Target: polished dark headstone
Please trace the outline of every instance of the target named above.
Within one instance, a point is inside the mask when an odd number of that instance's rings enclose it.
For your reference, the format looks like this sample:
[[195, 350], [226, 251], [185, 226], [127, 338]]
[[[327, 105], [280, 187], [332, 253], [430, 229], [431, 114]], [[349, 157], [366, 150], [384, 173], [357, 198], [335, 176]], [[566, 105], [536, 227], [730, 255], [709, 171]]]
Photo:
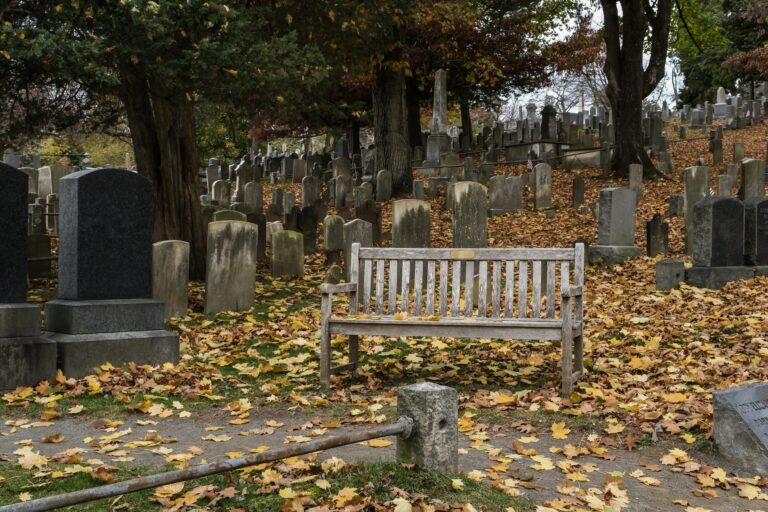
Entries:
[[745, 202], [745, 262], [749, 265], [763, 266], [768, 265], [768, 198], [761, 197], [751, 199]]
[[696, 204], [694, 208], [693, 231], [693, 252], [694, 266], [713, 267], [739, 266], [743, 264], [744, 254], [744, 204], [737, 199], [714, 196], [707, 196]]
[[152, 259], [153, 195], [150, 181], [136, 173], [120, 169], [98, 169], [77, 172], [61, 179], [60, 190], [59, 298], [67, 300], [92, 300], [142, 298], [152, 298]]
[[0, 303], [20, 303], [26, 301], [27, 279], [27, 211], [28, 175], [8, 165], [0, 163]]

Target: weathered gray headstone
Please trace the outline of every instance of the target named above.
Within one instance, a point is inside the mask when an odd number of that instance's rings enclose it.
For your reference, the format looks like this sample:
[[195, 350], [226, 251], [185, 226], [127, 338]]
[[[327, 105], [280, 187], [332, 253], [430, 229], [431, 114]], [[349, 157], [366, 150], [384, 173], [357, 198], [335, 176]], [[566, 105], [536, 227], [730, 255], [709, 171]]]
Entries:
[[680, 194], [674, 194], [669, 197], [668, 217], [680, 217], [685, 215], [685, 199], [684, 195]]
[[393, 202], [392, 239], [392, 246], [402, 248], [428, 248], [431, 244], [431, 210], [428, 202], [415, 199], [404, 199]]
[[344, 207], [349, 208], [353, 206], [352, 204], [347, 204], [347, 195], [351, 193], [352, 189], [352, 177], [343, 174], [337, 176], [335, 180], [335, 208], [342, 208]]
[[231, 209], [222, 209], [214, 212], [212, 217], [212, 221], [247, 221], [247, 215], [241, 212]]
[[535, 166], [533, 174], [534, 186], [534, 206], [536, 210], [543, 210], [551, 208], [552, 204], [552, 170], [550, 165], [545, 163], [540, 163]]
[[303, 277], [304, 273], [304, 248], [303, 246], [304, 238], [302, 234], [294, 231], [280, 231], [272, 234], [271, 246], [272, 268], [272, 277]]
[[572, 205], [574, 208], [578, 208], [584, 205], [585, 186], [585, 182], [583, 176], [577, 176], [573, 178], [572, 189]]
[[38, 170], [38, 181], [37, 192], [39, 196], [44, 197], [50, 194], [59, 194], [60, 179], [69, 174], [69, 169], [61, 164], [52, 164], [54, 165], [40, 167]]
[[320, 197], [320, 182], [315, 176], [305, 176], [302, 180], [302, 206], [312, 206]]
[[717, 177], [718, 182], [718, 186], [717, 195], [723, 197], [731, 197], [734, 185], [734, 181], [732, 177], [727, 174], [722, 174]]
[[184, 241], [174, 240], [167, 240], [153, 244], [153, 274], [152, 278], [153, 290], [153, 298], [162, 301], [165, 306], [164, 318], [187, 316], [187, 301], [189, 274], [189, 252], [190, 244]]
[[263, 213], [263, 188], [261, 184], [257, 182], [250, 182], [245, 184], [244, 189], [244, 202], [250, 206], [253, 213]]
[[388, 200], [392, 197], [393, 180], [391, 170], [383, 169], [377, 173], [376, 180], [376, 202], [383, 202]]
[[640, 248], [634, 245], [636, 203], [637, 197], [635, 192], [627, 188], [608, 188], [601, 190], [599, 198], [598, 235], [598, 244], [590, 248], [590, 258], [592, 263], [602, 263], [613, 264], [620, 263], [630, 258], [640, 256], [641, 252]]
[[487, 247], [487, 218], [488, 214], [487, 199], [487, 188], [479, 183], [469, 182], [459, 182], [454, 186], [453, 217], [452, 223], [453, 231], [453, 248], [474, 248]]
[[217, 204], [226, 208], [229, 206], [230, 200], [230, 182], [225, 180], [219, 180], [214, 182], [212, 188], [212, 199], [217, 202]]
[[[352, 243], [360, 243], [362, 247], [373, 247], [373, 228], [370, 223], [360, 219], [356, 219], [344, 224], [343, 229], [345, 265], [345, 272], [347, 276], [347, 281], [351, 283], [350, 267], [351, 249]], [[356, 282], [361, 283], [360, 278]]]
[[220, 221], [210, 223], [208, 234], [206, 290], [206, 300], [205, 309], [206, 313], [216, 313], [222, 311], [243, 311], [252, 307], [255, 293], [255, 278], [257, 258], [257, 245], [258, 229], [256, 225], [241, 221]]
[[765, 194], [765, 178], [766, 168], [765, 161], [754, 159], [744, 159], [741, 164], [741, 187], [739, 191], [739, 199], [746, 200], [763, 197]]
[[687, 251], [690, 255], [692, 248], [693, 214], [695, 205], [702, 199], [708, 195], [710, 188], [710, 168], [703, 166], [690, 167], [685, 169], [685, 211], [686, 245]]

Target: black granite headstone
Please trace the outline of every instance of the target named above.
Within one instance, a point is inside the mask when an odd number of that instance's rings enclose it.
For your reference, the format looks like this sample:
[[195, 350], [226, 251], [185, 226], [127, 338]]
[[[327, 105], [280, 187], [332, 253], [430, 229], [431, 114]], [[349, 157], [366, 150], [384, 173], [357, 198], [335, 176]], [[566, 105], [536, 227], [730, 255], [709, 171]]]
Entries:
[[574, 208], [578, 208], [584, 204], [585, 186], [585, 182], [583, 176], [577, 176], [573, 178], [572, 189], [572, 205]]
[[20, 303], [26, 301], [27, 279], [27, 211], [28, 175], [6, 164], [0, 163], [0, 303]]
[[707, 196], [695, 205], [693, 222], [694, 228], [693, 251], [694, 266], [716, 267], [739, 266], [743, 264], [744, 256], [744, 204], [737, 199], [714, 196]]
[[654, 257], [660, 254], [665, 255], [668, 253], [669, 223], [663, 221], [662, 215], [656, 213], [646, 225], [646, 238], [647, 256]]
[[152, 260], [153, 196], [151, 182], [136, 173], [121, 169], [98, 169], [76, 172], [61, 179], [60, 188], [59, 298], [69, 300], [102, 300], [152, 297]]
[[311, 254], [316, 251], [318, 217], [316, 215], [314, 208], [311, 206], [305, 206], [300, 210], [297, 223], [298, 225], [298, 230], [303, 234], [304, 240], [304, 254]]
[[768, 198], [761, 197], [751, 199], [745, 202], [745, 262], [749, 265], [763, 266], [768, 265]]

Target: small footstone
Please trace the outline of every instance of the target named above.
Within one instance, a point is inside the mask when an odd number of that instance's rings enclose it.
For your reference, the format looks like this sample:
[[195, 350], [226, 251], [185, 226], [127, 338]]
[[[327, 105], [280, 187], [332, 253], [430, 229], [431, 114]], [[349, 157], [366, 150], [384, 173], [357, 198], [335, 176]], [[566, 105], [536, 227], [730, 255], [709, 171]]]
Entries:
[[679, 287], [685, 276], [685, 268], [683, 260], [667, 259], [659, 261], [656, 265], [656, 291], [666, 291]]

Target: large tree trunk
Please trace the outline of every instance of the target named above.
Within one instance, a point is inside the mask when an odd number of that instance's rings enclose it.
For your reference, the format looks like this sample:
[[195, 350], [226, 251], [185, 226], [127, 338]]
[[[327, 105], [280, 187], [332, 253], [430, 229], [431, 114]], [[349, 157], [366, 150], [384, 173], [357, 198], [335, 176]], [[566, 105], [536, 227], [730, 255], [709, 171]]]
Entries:
[[[652, 178], [661, 175], [643, 148], [642, 115], [642, 102], [655, 88], [663, 77], [667, 51], [671, 10], [671, 0], [658, 0], [654, 9], [647, 0], [620, 0], [622, 15], [620, 20], [616, 0], [601, 0], [605, 20], [604, 37], [606, 44], [606, 59], [604, 68], [607, 79], [606, 94], [611, 105], [615, 138], [614, 150], [611, 162], [611, 171], [614, 176], [627, 178], [630, 164], [643, 164], [644, 178]], [[643, 68], [644, 45], [649, 27], [652, 31], [650, 59], [647, 68]]]
[[[470, 113], [469, 92], [466, 88], [462, 88], [460, 95], [460, 107], [462, 127], [461, 144], [462, 149], [469, 149], [473, 143], [472, 136], [472, 122]], [[466, 139], [466, 148], [464, 142]]]
[[418, 81], [413, 75], [405, 78], [406, 84], [406, 93], [407, 123], [410, 147], [413, 148], [423, 145], [421, 126], [421, 100], [418, 88]]
[[408, 141], [408, 130], [405, 97], [405, 82], [401, 66], [399, 51], [397, 55], [392, 55], [390, 59], [385, 59], [376, 71], [373, 87], [373, 107], [376, 143], [376, 170], [389, 169], [393, 177], [393, 192], [396, 196], [411, 192], [413, 179], [410, 161], [410, 149]]
[[139, 173], [152, 181], [154, 193], [154, 241], [183, 240], [190, 243], [190, 278], [195, 279], [205, 279], [205, 244], [203, 224], [199, 203], [198, 158], [192, 105], [175, 97], [160, 84], [154, 84], [147, 80], [142, 70], [134, 66], [125, 66], [120, 69], [121, 85], [121, 99], [125, 105]]

